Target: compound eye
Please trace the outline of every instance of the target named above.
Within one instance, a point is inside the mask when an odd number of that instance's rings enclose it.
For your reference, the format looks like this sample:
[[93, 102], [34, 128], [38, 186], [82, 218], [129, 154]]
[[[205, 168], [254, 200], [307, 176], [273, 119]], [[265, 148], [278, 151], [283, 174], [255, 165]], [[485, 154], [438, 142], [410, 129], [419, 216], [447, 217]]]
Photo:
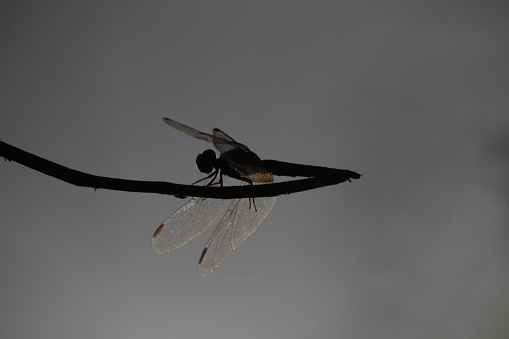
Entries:
[[211, 173], [214, 168], [214, 164], [216, 159], [216, 155], [214, 151], [210, 149], [208, 149], [196, 157], [196, 164], [201, 173]]

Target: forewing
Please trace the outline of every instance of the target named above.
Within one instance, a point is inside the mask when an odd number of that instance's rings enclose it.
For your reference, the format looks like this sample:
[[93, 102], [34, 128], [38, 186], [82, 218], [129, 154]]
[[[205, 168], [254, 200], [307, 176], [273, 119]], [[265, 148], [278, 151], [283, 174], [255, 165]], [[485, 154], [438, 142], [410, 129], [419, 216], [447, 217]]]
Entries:
[[222, 153], [235, 148], [240, 148], [247, 151], [249, 150], [248, 147], [242, 144], [238, 143], [230, 137], [227, 134], [216, 128], [213, 131], [213, 135], [202, 132], [181, 123], [175, 121], [168, 118], [163, 118], [163, 121], [170, 126], [194, 138], [206, 141], [206, 142], [213, 143], [216, 148]]
[[192, 198], [183, 206], [162, 223], [153, 235], [151, 242], [153, 252], [157, 254], [162, 254], [171, 251], [184, 245], [207, 229], [224, 211], [231, 202], [231, 200], [219, 199], [214, 199]]
[[[217, 227], [214, 231], [203, 251], [198, 268], [204, 278], [209, 274], [225, 260], [228, 255], [254, 232], [263, 221], [275, 204], [276, 197], [254, 198], [254, 204], [249, 198], [239, 199], [234, 199]], [[238, 182], [237, 185], [246, 184], [243, 182]]]
[[241, 149], [247, 152], [249, 149], [247, 146], [237, 142], [223, 131], [217, 128], [213, 128], [213, 143], [217, 150], [219, 150], [221, 154], [225, 153], [231, 150], [236, 148]]
[[214, 136], [197, 130], [185, 125], [167, 118], [163, 118], [163, 121], [170, 126], [192, 137], [212, 143], [214, 138]]

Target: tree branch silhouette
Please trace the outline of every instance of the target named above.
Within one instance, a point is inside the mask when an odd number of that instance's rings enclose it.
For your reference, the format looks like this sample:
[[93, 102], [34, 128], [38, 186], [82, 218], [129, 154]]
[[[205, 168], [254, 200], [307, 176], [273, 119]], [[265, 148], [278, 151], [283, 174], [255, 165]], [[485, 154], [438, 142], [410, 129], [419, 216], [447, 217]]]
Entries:
[[326, 186], [338, 184], [351, 179], [359, 179], [361, 175], [353, 171], [314, 166], [302, 165], [270, 160], [265, 160], [261, 162], [265, 169], [276, 175], [311, 177], [309, 178], [265, 185], [254, 185], [219, 187], [184, 185], [159, 181], [140, 181], [106, 177], [89, 174], [66, 167], [40, 157], [0, 141], [0, 155], [7, 160], [15, 162], [47, 175], [77, 186], [90, 188], [145, 193], [154, 193], [184, 197], [196, 197], [226, 199], [275, 196], [300, 192]]

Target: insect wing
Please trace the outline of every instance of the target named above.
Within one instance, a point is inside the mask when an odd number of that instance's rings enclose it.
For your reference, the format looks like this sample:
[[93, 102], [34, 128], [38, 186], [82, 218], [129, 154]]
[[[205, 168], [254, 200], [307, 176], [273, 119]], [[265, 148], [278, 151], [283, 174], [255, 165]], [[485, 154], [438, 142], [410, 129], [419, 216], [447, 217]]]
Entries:
[[212, 143], [214, 138], [214, 136], [197, 130], [195, 129], [180, 123], [167, 118], [163, 118], [163, 121], [170, 126], [192, 137]]
[[153, 252], [157, 254], [162, 254], [171, 251], [184, 245], [210, 227], [232, 202], [231, 200], [219, 199], [214, 199], [192, 198], [183, 206], [161, 224], [152, 237], [151, 244]]
[[202, 140], [211, 143], [222, 153], [235, 148], [241, 148], [248, 151], [247, 146], [238, 143], [226, 134], [218, 129], [214, 129], [214, 135], [209, 134], [202, 132], [190, 127], [175, 121], [168, 118], [163, 118], [163, 121], [170, 126], [194, 138]]
[[246, 152], [250, 151], [247, 146], [237, 142], [223, 131], [217, 128], [213, 128], [213, 143], [216, 149], [220, 151], [221, 154], [225, 153], [233, 149], [241, 149]]
[[[198, 268], [204, 278], [209, 274], [224, 261], [229, 254], [252, 234], [264, 220], [274, 205], [277, 197], [254, 198], [254, 204], [252, 199], [247, 198], [239, 199], [234, 199], [224, 216], [210, 238], [203, 251]], [[228, 177], [229, 180], [235, 180], [237, 185], [247, 184]]]

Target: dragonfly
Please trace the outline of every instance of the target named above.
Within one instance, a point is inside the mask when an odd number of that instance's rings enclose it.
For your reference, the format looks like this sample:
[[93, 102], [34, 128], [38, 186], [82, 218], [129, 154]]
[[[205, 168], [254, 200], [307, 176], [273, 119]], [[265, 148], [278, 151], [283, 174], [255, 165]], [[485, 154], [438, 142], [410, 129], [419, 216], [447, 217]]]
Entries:
[[[243, 242], [254, 233], [274, 206], [277, 197], [244, 198], [240, 199], [215, 199], [195, 197], [186, 202], [183, 206], [165, 220], [157, 229], [153, 235], [151, 241], [152, 251], [157, 254], [163, 254], [174, 250], [184, 245], [208, 229], [222, 214], [222, 217], [205, 246], [199, 259], [198, 269], [203, 278], [211, 273]], [[269, 184], [274, 181], [273, 174], [261, 167], [261, 159], [245, 145], [236, 141], [218, 128], [214, 128], [212, 134], [202, 132], [168, 118], [163, 118], [164, 123], [194, 138], [212, 143], [219, 152], [219, 158], [212, 149], [208, 149], [196, 157], [196, 164], [200, 172], [208, 174], [208, 176], [196, 182], [207, 181], [205, 185], [236, 186], [259, 184]]]

